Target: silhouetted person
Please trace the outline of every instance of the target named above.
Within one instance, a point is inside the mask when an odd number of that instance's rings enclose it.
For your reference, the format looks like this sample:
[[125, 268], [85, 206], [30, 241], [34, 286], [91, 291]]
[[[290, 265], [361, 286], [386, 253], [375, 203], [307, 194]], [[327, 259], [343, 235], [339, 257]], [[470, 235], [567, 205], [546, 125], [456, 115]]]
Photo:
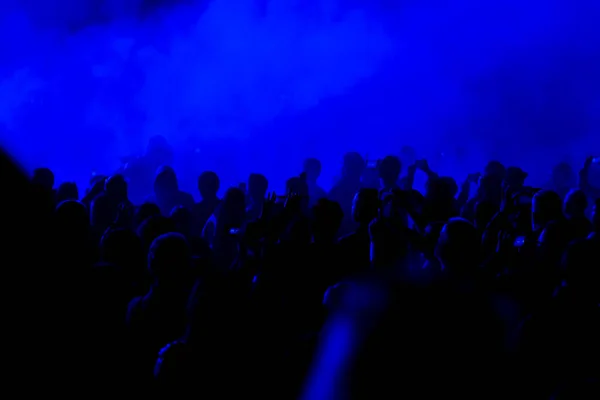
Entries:
[[[502, 187], [503, 181], [496, 175], [486, 175], [479, 179], [479, 185], [477, 189], [476, 194], [463, 205], [460, 211], [460, 216], [470, 221], [474, 221], [475, 207], [478, 202], [484, 202], [492, 204], [499, 208], [502, 201]], [[476, 177], [472, 177], [473, 180]]]
[[[567, 391], [583, 388], [586, 382], [594, 382], [600, 374], [600, 368], [596, 361], [600, 355], [600, 346], [597, 339], [600, 335], [600, 306], [599, 285], [600, 271], [597, 267], [600, 263], [600, 255], [598, 251], [598, 244], [588, 240], [579, 240], [572, 243], [565, 253], [563, 261], [565, 284], [560, 284], [549, 301], [533, 313], [525, 322], [522, 329], [518, 362], [522, 372], [521, 385], [525, 396], [535, 395], [540, 398], [549, 397], [558, 390]], [[585, 396], [576, 398], [595, 398], [595, 394], [588, 392]]]
[[207, 222], [202, 233], [202, 237], [213, 250], [216, 264], [222, 268], [229, 268], [238, 256], [238, 248], [239, 234], [243, 230], [245, 223], [245, 197], [244, 192], [237, 188], [230, 188], [216, 210]]
[[386, 156], [382, 161], [379, 166], [379, 174], [380, 180], [381, 190], [387, 192], [400, 189], [397, 183], [402, 169], [402, 165], [398, 157], [392, 156]]
[[365, 162], [362, 156], [355, 152], [345, 154], [342, 169], [342, 175], [339, 181], [333, 186], [328, 195], [328, 199], [337, 202], [341, 206], [345, 216], [340, 229], [340, 235], [344, 235], [351, 232], [356, 226], [351, 217], [352, 204], [354, 196], [361, 188], [361, 177], [365, 168]]
[[138, 379], [137, 383], [147, 385], [151, 382], [154, 366], [158, 352], [163, 346], [179, 337], [184, 333], [186, 321], [185, 312], [186, 305], [191, 288], [191, 257], [188, 243], [182, 235], [174, 233], [158, 236], [153, 242], [148, 254], [148, 269], [152, 279], [151, 287], [145, 295], [133, 299], [129, 304], [127, 314], [127, 324], [132, 360], [132, 379]]
[[309, 189], [305, 174], [303, 172], [299, 177], [295, 177], [289, 178], [286, 182], [286, 195], [289, 199], [290, 196], [296, 198], [297, 201], [293, 201], [292, 203], [298, 206], [298, 211], [304, 216], [308, 216], [311, 210], [309, 205], [310, 205]]
[[86, 195], [80, 200], [88, 209], [91, 214], [92, 203], [95, 198], [104, 192], [105, 184], [108, 177], [97, 175], [90, 180], [90, 187], [86, 189]]
[[535, 234], [539, 236], [543, 230], [550, 222], [557, 221], [563, 222], [564, 218], [562, 211], [562, 201], [560, 196], [556, 193], [552, 191], [540, 191], [533, 196], [532, 209], [532, 228]]
[[[64, 376], [73, 376], [77, 369], [74, 349], [82, 343], [69, 337], [69, 326], [60, 325], [57, 316], [70, 313], [61, 309], [57, 298], [61, 295], [56, 287], [63, 276], [57, 274], [56, 269], [61, 267], [51, 255], [52, 222], [55, 204], [51, 191], [32, 184], [26, 173], [0, 146], [0, 181], [3, 185], [3, 194], [0, 198], [0, 219], [4, 235], [0, 246], [5, 267], [3, 271], [4, 282], [10, 282], [10, 289], [4, 290], [5, 298], [3, 305], [3, 325], [19, 328], [5, 330], [4, 337], [9, 345], [3, 350], [3, 360], [12, 366], [5, 376], [4, 389], [33, 395], [38, 389], [22, 384], [24, 376], [36, 380], [46, 380], [48, 393], [56, 391], [57, 387], [64, 393], [62, 385], [52, 384]], [[57, 354], [57, 348], [61, 348], [60, 353], [65, 363], [49, 368]], [[40, 334], [41, 325], [54, 327]]]
[[144, 155], [133, 159], [128, 162], [123, 169], [123, 174], [129, 179], [133, 186], [130, 190], [132, 201], [136, 204], [141, 204], [144, 200], [148, 193], [152, 189], [155, 178], [155, 174], [159, 167], [172, 165], [173, 159], [173, 151], [167, 140], [162, 136], [158, 135], [150, 138], [146, 151]]
[[545, 278], [550, 286], [554, 286], [558, 284], [559, 278], [559, 269], [563, 253], [567, 248], [569, 244], [573, 239], [573, 230], [569, 228], [568, 222], [564, 220], [555, 220], [547, 224], [539, 237], [538, 260], [540, 270], [537, 273], [537, 279], [541, 282]]
[[246, 217], [248, 221], [254, 221], [260, 217], [268, 188], [268, 180], [263, 174], [251, 174], [248, 179]]
[[469, 221], [459, 218], [454, 218], [449, 220], [441, 231], [435, 251], [436, 256], [440, 263], [442, 268], [442, 272], [452, 280], [467, 284], [473, 284], [473, 280], [477, 278], [478, 268], [480, 260], [479, 247], [481, 239], [475, 227]]
[[505, 180], [504, 178], [504, 183], [515, 193], [523, 189], [528, 174], [518, 167], [509, 167], [507, 170]]
[[78, 189], [76, 183], [72, 182], [65, 182], [60, 185], [57, 191], [57, 203], [68, 200], [79, 200], [79, 194]]
[[594, 163], [594, 157], [588, 157], [585, 162], [583, 167], [579, 173], [579, 188], [583, 190], [591, 201], [593, 201], [600, 198], [600, 163]]
[[486, 201], [481, 201], [476, 203], [475, 212], [474, 225], [478, 232], [482, 235], [486, 228], [489, 223], [498, 211], [498, 206], [493, 203]]
[[[479, 185], [475, 196], [467, 201], [464, 205], [459, 202], [459, 206], [461, 207], [460, 216], [470, 221], [474, 220], [475, 205], [481, 201], [489, 202], [500, 207], [503, 191], [503, 183], [507, 177], [507, 171], [503, 164], [497, 161], [491, 161], [485, 167], [483, 176], [477, 181], [477, 175], [475, 175], [470, 179], [473, 183], [479, 183]], [[512, 181], [513, 176], [509, 177]]]
[[174, 226], [174, 231], [183, 235], [188, 242], [193, 256], [206, 258], [210, 253], [210, 249], [208, 245], [200, 236], [195, 234], [193, 229], [194, 219], [191, 212], [186, 208], [182, 206], [179, 206], [173, 209], [169, 218], [172, 222]]
[[379, 193], [377, 189], [361, 189], [355, 196], [352, 209], [352, 216], [358, 227], [354, 232], [344, 236], [339, 240], [340, 252], [343, 260], [342, 264], [348, 275], [363, 272], [369, 268], [370, 264], [370, 248], [369, 225], [378, 215], [379, 205]]
[[198, 235], [202, 235], [202, 231], [208, 220], [215, 211], [220, 202], [220, 200], [217, 195], [220, 188], [220, 181], [217, 174], [211, 171], [206, 171], [201, 174], [198, 179], [198, 189], [202, 200], [193, 207], [194, 223], [193, 232]]
[[456, 206], [455, 197], [458, 191], [458, 186], [453, 178], [449, 177], [439, 177], [434, 179], [430, 178], [427, 182], [427, 191], [425, 195], [425, 208], [424, 213], [430, 222], [439, 221], [447, 221], [451, 218], [458, 216], [459, 213]]
[[255, 350], [259, 346], [252, 339], [250, 327], [247, 323], [249, 313], [247, 293], [239, 289], [232, 280], [221, 276], [212, 276], [206, 279], [200, 280], [194, 285], [187, 307], [187, 326], [181, 337], [165, 346], [159, 354], [154, 371], [157, 393], [175, 398], [187, 397], [192, 392], [202, 397], [212, 397], [216, 392], [221, 396], [237, 398], [256, 392], [257, 385], [262, 383], [260, 377], [270, 367], [266, 365], [257, 372], [253, 367], [258, 359], [248, 357], [253, 351], [256, 357], [265, 357], [266, 355]]
[[321, 163], [318, 159], [314, 158], [307, 158], [304, 162], [303, 171], [306, 175], [306, 180], [308, 187], [309, 195], [310, 207], [314, 206], [321, 198], [327, 198], [327, 194], [324, 189], [321, 188], [318, 183], [318, 180], [321, 174], [321, 170], [322, 168]]
[[39, 168], [35, 169], [32, 177], [32, 184], [38, 185], [47, 190], [50, 191], [54, 190], [55, 178], [54, 173], [50, 169], [46, 168]]
[[490, 161], [486, 166], [484, 170], [484, 176], [490, 176], [495, 178], [501, 182], [507, 177], [507, 169], [503, 164], [498, 161]]
[[92, 227], [99, 238], [111, 224], [115, 223], [120, 211], [124, 207], [132, 206], [128, 199], [128, 186], [125, 178], [121, 175], [114, 175], [106, 180], [104, 192], [100, 194], [92, 201], [90, 214]]
[[154, 195], [149, 197], [147, 201], [158, 205], [163, 216], [169, 216], [174, 207], [183, 206], [191, 210], [193, 209], [194, 203], [193, 197], [189, 194], [179, 190], [178, 180], [174, 170], [170, 167], [164, 166], [158, 169], [154, 183]]
[[586, 211], [588, 207], [588, 200], [586, 195], [582, 190], [576, 189], [572, 189], [567, 195], [564, 201], [564, 215], [566, 216], [571, 236], [571, 239], [583, 239], [588, 237], [593, 230], [593, 226], [586, 216]]
[[46, 191], [50, 193], [54, 199], [55, 203], [56, 192], [54, 188], [55, 182], [55, 178], [54, 174], [50, 169], [46, 168], [39, 168], [34, 170], [31, 182], [35, 185], [40, 187], [41, 189]]

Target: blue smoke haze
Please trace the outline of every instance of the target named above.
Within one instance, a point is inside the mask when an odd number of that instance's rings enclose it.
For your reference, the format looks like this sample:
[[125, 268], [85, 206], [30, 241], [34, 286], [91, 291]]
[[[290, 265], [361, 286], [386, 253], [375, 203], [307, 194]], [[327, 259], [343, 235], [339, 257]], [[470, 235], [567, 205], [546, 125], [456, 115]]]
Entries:
[[184, 186], [191, 187], [199, 171], [212, 168], [220, 172], [226, 185], [243, 181], [249, 172], [263, 172], [271, 178], [273, 188], [279, 190], [285, 178], [298, 173], [303, 158], [314, 155], [324, 162], [323, 185], [329, 187], [338, 172], [343, 152], [357, 150], [373, 158], [399, 152], [403, 144], [412, 145], [438, 169], [462, 179], [462, 175], [481, 168], [484, 161], [492, 157], [523, 166], [538, 183], [546, 180], [551, 164], [567, 160], [578, 166], [589, 152], [600, 153], [598, 129], [600, 125], [600, 34], [594, 25], [600, 15], [600, 6], [590, 1], [546, 0], [481, 2], [477, 1], [295, 0], [198, 0], [163, 6], [140, 17], [142, 0], [56, 0], [21, 0], [0, 5], [0, 55], [0, 140], [30, 168], [46, 164], [54, 169], [59, 180], [87, 181], [92, 171], [108, 173], [118, 167], [120, 156], [142, 152], [149, 137], [161, 133], [177, 148], [177, 168]]

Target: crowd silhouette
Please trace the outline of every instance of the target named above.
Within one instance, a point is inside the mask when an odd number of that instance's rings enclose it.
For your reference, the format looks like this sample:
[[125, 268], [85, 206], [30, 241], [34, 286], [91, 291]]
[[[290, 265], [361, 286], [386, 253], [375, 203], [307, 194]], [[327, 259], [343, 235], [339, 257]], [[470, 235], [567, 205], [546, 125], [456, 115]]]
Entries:
[[[340, 179], [328, 193], [319, 185], [320, 161], [307, 158], [299, 175], [288, 179], [284, 196], [271, 193], [267, 176], [252, 173], [245, 184], [227, 189], [222, 199], [218, 172], [204, 171], [198, 178], [199, 203], [181, 190], [168, 153], [141, 160], [111, 176], [96, 176], [84, 192], [71, 182], [55, 187], [53, 171], [41, 167], [28, 177], [6, 153], [1, 156], [0, 175], [5, 185], [0, 210], [4, 236], [1, 244], [8, 295], [5, 328], [10, 335], [7, 353], [15, 356], [5, 365], [18, 376], [27, 377], [25, 389], [79, 396], [110, 395], [222, 398], [333, 399], [420, 398], [460, 396], [464, 398], [600, 398], [600, 192], [588, 179], [594, 159], [584, 161], [578, 179], [569, 164], [557, 165], [547, 188], [527, 187], [527, 172], [492, 161], [459, 184], [451, 177], [439, 176], [425, 160], [411, 160], [409, 148], [370, 164], [356, 152], [345, 155]], [[413, 188], [416, 173], [428, 177], [423, 194]]]

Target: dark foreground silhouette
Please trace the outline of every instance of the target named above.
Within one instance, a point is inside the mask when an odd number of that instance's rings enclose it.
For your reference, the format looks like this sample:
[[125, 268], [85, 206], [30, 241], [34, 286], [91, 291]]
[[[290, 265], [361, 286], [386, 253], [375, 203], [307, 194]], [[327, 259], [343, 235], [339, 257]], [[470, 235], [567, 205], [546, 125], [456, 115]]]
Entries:
[[[600, 398], [600, 226], [598, 189], [587, 182], [592, 160], [585, 161], [578, 183], [565, 184], [558, 169], [556, 181], [544, 191], [526, 186], [526, 172], [491, 161], [481, 174], [471, 174], [461, 186], [452, 178], [437, 175], [423, 159], [405, 166], [393, 155], [369, 167], [357, 152], [346, 155], [340, 180], [328, 194], [317, 183], [322, 168], [319, 160], [307, 159], [302, 175], [288, 179], [285, 197], [269, 194], [267, 176], [252, 173], [246, 186], [228, 189], [220, 200], [218, 173], [208, 171], [198, 178], [201, 203], [179, 189], [175, 170], [158, 164], [153, 184], [143, 170], [94, 179], [82, 198], [75, 184], [63, 184], [56, 189], [52, 171], [38, 168], [30, 179], [5, 153], [0, 157], [0, 178], [5, 186], [1, 201], [4, 313], [6, 390], [14, 385], [20, 394], [54, 394], [84, 397], [110, 395], [216, 398], [351, 399], [460, 397], [465, 398]], [[413, 189], [414, 176], [421, 171], [428, 179], [424, 194]], [[135, 200], [130, 199], [129, 187], [135, 187]]]

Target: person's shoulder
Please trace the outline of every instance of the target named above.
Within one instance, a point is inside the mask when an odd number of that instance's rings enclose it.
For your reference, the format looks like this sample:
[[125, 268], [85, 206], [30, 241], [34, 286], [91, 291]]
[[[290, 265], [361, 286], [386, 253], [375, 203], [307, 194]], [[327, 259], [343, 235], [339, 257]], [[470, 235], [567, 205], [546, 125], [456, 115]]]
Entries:
[[130, 301], [127, 306], [126, 319], [128, 323], [131, 323], [133, 319], [135, 319], [136, 316], [139, 312], [143, 300], [143, 296], [137, 296], [130, 300]]
[[179, 365], [181, 360], [188, 354], [188, 346], [185, 341], [178, 340], [168, 344], [159, 351], [154, 370], [154, 374], [155, 378], [160, 378], [167, 374], [172, 369], [174, 365]]

